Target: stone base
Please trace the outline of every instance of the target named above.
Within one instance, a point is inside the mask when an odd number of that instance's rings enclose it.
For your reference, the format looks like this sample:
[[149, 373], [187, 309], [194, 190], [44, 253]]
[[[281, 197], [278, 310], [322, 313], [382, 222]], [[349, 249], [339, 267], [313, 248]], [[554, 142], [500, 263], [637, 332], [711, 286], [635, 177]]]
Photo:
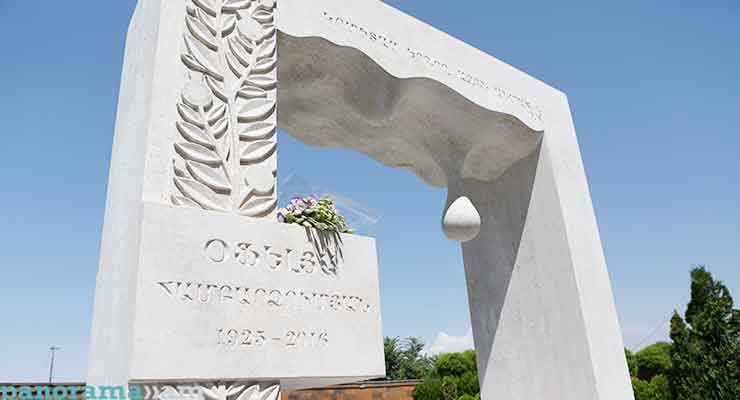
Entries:
[[[143, 204], [139, 246], [135, 277], [127, 298], [113, 298], [110, 293], [99, 292], [96, 301], [107, 304], [107, 311], [123, 315], [130, 310], [130, 332], [101, 332], [130, 344], [129, 360], [111, 359], [106, 347], [92, 345], [90, 374], [101, 374], [113, 364], [124, 362], [128, 365], [128, 382], [279, 381], [294, 388], [349, 382], [383, 376], [384, 368], [375, 239], [354, 235], [332, 235], [291, 225], [198, 210], [153, 204]], [[101, 274], [106, 274], [107, 256], [102, 254]]]

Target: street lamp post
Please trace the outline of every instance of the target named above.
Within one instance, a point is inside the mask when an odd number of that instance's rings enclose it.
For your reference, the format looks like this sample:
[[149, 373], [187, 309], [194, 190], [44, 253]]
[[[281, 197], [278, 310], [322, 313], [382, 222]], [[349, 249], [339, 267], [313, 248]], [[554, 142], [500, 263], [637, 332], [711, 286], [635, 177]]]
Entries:
[[53, 375], [53, 371], [54, 363], [55, 353], [57, 350], [61, 350], [61, 347], [56, 346], [52, 346], [50, 347], [51, 357], [50, 363], [49, 378], [49, 383], [52, 383]]

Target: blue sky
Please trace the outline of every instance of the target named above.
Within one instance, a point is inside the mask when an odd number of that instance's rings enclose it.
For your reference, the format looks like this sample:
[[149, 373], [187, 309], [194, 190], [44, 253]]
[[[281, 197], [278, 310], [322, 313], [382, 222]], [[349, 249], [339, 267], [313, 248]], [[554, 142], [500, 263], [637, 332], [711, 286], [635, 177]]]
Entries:
[[[737, 0], [650, 2], [628, 0], [617, 2], [536, 2], [396, 0], [388, 3], [484, 50], [569, 94], [627, 346], [635, 347], [658, 326], [652, 341], [666, 336], [666, 320], [674, 308], [683, 308], [688, 298], [688, 271], [692, 264], [704, 263], [740, 297], [740, 192], [738, 159], [740, 140], [740, 4]], [[0, 243], [1, 289], [0, 380], [44, 380], [48, 371], [48, 346], [62, 345], [55, 374], [61, 380], [79, 380], [85, 377], [88, 334], [125, 33], [136, 0], [100, 0], [46, 1], [0, 0], [0, 93], [0, 116], [3, 138], [0, 148]], [[443, 347], [466, 341], [469, 320], [460, 249], [444, 239], [439, 223], [445, 192], [430, 188], [409, 172], [388, 169], [362, 155], [346, 151], [312, 149], [282, 134], [279, 151], [281, 176], [296, 174], [312, 184], [340, 193], [372, 209], [379, 219], [372, 229], [378, 240], [385, 334], [395, 336], [420, 336]]]

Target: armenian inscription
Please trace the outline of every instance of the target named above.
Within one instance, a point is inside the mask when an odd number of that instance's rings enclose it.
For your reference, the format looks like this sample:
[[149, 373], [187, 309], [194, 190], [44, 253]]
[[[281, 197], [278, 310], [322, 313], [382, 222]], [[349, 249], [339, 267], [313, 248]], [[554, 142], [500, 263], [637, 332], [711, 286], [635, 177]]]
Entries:
[[230, 259], [245, 267], [265, 268], [274, 271], [286, 271], [298, 274], [309, 274], [320, 273], [328, 278], [338, 275], [340, 263], [343, 261], [338, 252], [328, 249], [318, 250], [312, 247], [304, 246], [298, 249], [260, 244], [253, 242], [238, 242], [232, 246], [220, 239], [211, 239], [206, 242], [204, 248], [204, 254], [209, 261], [219, 264], [225, 262]]
[[258, 287], [247, 287], [243, 285], [196, 282], [168, 281], [161, 281], [156, 283], [169, 298], [184, 304], [192, 303], [209, 304], [230, 304], [245, 307], [252, 306], [256, 307], [281, 308], [300, 311], [306, 310], [346, 312], [348, 313], [367, 312], [373, 307], [363, 297], [334, 292], [321, 292], [298, 289], [278, 289]]
[[[382, 376], [382, 339], [376, 253], [373, 239], [356, 235], [329, 236], [297, 226], [182, 207], [167, 206], [149, 203], [145, 207], [142, 248], [144, 257], [136, 278], [140, 283], [135, 319], [139, 330], [134, 351], [141, 362], [132, 367], [142, 379], [158, 379], [157, 373], [165, 366], [177, 372], [176, 376], [209, 379], [235, 379], [246, 376], [256, 380], [279, 377], [344, 376]], [[315, 368], [317, 357], [323, 360], [319, 371]], [[355, 360], [349, 370], [346, 361]]]
[[542, 108], [533, 102], [506, 89], [470, 73], [462, 66], [457, 67], [451, 63], [433, 55], [424, 52], [417, 48], [406, 46], [401, 43], [378, 32], [359, 25], [346, 17], [333, 15], [323, 10], [323, 18], [328, 22], [362, 36], [374, 43], [378, 43], [384, 48], [392, 52], [409, 58], [444, 75], [485, 91], [488, 95], [509, 103], [521, 108], [532, 118], [540, 123], [544, 122], [544, 114]]

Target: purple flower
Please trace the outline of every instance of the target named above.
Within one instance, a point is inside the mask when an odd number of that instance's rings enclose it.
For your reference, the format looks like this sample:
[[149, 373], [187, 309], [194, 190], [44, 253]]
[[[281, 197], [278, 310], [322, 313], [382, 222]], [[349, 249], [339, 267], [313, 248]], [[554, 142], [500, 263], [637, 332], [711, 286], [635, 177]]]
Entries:
[[303, 199], [299, 197], [294, 197], [294, 198], [290, 200], [289, 210], [292, 206], [292, 211], [295, 212], [299, 214], [303, 212], [307, 207], [307, 206]]
[[277, 213], [277, 218], [278, 222], [282, 223], [285, 222], [285, 214], [288, 212], [284, 209], [280, 209]]
[[315, 197], [311, 196], [306, 196], [308, 197], [304, 198], [304, 202], [307, 204], [309, 209], [317, 206], [318, 205], [318, 201]]

